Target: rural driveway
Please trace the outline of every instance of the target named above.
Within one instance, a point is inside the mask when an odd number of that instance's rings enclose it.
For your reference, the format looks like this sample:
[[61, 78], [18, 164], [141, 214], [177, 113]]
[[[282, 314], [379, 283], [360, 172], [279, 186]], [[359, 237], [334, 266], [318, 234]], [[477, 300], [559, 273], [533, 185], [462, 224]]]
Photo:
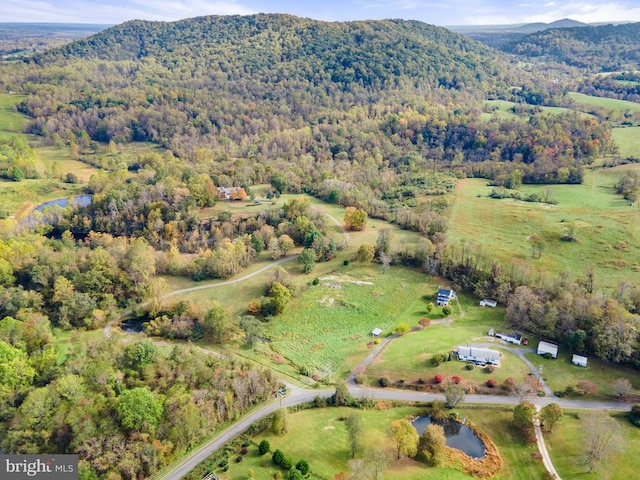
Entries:
[[[289, 395], [283, 399], [274, 401], [246, 416], [178, 463], [168, 467], [154, 475], [151, 479], [158, 479], [178, 480], [182, 478], [210, 455], [234, 438], [248, 429], [251, 424], [265, 417], [281, 407], [289, 407], [312, 401], [317, 397], [327, 398], [334, 393], [334, 389], [312, 390], [296, 387], [290, 390]], [[358, 387], [350, 386], [349, 391], [354, 397], [371, 399], [416, 402], [431, 402], [435, 400], [445, 400], [444, 395], [403, 390]], [[576, 409], [628, 411], [631, 407], [631, 403], [611, 402], [594, 402], [538, 397], [529, 399], [538, 407], [554, 402], [567, 409]], [[466, 395], [464, 401], [468, 404], [497, 405], [514, 406], [520, 402], [516, 397], [495, 395]]]

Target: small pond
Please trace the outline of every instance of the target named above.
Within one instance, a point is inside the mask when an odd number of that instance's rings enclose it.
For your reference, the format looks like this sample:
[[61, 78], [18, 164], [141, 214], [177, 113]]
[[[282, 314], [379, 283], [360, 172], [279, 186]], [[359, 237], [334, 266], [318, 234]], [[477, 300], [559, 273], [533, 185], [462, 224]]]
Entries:
[[[432, 422], [444, 427], [447, 446], [460, 450], [472, 458], [481, 458], [485, 456], [486, 451], [483, 443], [468, 426], [449, 418]], [[432, 421], [430, 416], [421, 416], [412, 421], [412, 424], [421, 435], [424, 430]]]
[[120, 325], [120, 327], [124, 332], [129, 333], [140, 333], [144, 331], [144, 323], [149, 321], [149, 319], [145, 317], [139, 318], [134, 318], [123, 320]]
[[65, 208], [71, 205], [75, 205], [83, 207], [89, 205], [92, 200], [92, 195], [80, 195], [74, 197], [66, 198], [62, 198], [43, 203], [35, 208], [35, 211], [42, 212], [45, 208], [50, 207], [57, 206], [63, 208]]

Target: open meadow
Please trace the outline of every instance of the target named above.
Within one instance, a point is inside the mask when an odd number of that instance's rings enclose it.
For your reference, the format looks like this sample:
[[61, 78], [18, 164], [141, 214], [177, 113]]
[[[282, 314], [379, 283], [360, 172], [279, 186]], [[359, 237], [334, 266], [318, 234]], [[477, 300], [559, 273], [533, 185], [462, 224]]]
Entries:
[[[402, 407], [379, 410], [356, 410], [342, 407], [305, 410], [290, 414], [288, 418], [288, 434], [278, 437], [267, 431], [254, 437], [253, 442], [258, 443], [263, 439], [268, 439], [272, 451], [279, 449], [296, 463], [300, 458], [308, 461], [312, 472], [326, 478], [331, 478], [339, 472], [349, 472], [348, 462], [351, 458], [347, 432], [343, 419], [354, 413], [361, 414], [365, 428], [365, 448], [392, 448], [387, 433], [388, 427], [393, 420], [417, 416], [423, 410], [417, 407]], [[493, 478], [497, 480], [543, 478], [542, 462], [530, 456], [536, 451], [535, 447], [524, 443], [510, 427], [512, 409], [492, 409], [465, 407], [456, 410], [460, 415], [465, 417], [490, 436], [498, 448], [504, 461], [503, 470]], [[452, 467], [434, 468], [409, 459], [391, 462], [384, 474], [383, 479], [416, 480], [427, 478], [450, 480], [474, 478]], [[268, 480], [279, 470], [271, 461], [271, 452], [262, 457], [257, 453], [257, 447], [252, 445], [242, 462], [235, 462], [236, 456], [229, 461], [229, 470], [223, 475], [230, 480], [245, 480], [250, 469], [255, 473], [254, 478]]]
[[[464, 179], [459, 182], [448, 235], [452, 244], [465, 246], [483, 259], [486, 264], [496, 261], [505, 266], [513, 265], [529, 275], [557, 275], [566, 271], [573, 278], [583, 276], [588, 268], [594, 269], [599, 287], [611, 288], [622, 280], [633, 283], [640, 282], [640, 246], [638, 242], [638, 228], [640, 220], [640, 210], [614, 191], [613, 186], [628, 168], [640, 171], [640, 165], [628, 165], [620, 167], [586, 172], [583, 185], [523, 185], [519, 191], [524, 195], [548, 191], [557, 204], [532, 203], [511, 199], [494, 199], [487, 197], [493, 188], [484, 179]], [[543, 250], [540, 258], [533, 258], [530, 237], [535, 234], [543, 241]], [[567, 233], [573, 234], [578, 241], [571, 242], [560, 239]]]
[[574, 92], [570, 92], [568, 95], [577, 105], [581, 109], [588, 110], [589, 108], [596, 107], [608, 110], [635, 113], [640, 113], [640, 104], [630, 101], [600, 97]]

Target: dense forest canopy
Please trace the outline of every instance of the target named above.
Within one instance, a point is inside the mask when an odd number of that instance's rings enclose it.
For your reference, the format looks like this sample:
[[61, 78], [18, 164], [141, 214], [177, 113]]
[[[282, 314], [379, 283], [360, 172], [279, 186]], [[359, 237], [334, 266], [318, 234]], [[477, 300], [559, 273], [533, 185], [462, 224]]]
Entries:
[[640, 23], [629, 24], [577, 27], [546, 30], [528, 35], [502, 47], [505, 51], [519, 55], [531, 57], [540, 57], [565, 63], [571, 65], [591, 69], [596, 72], [603, 71], [636, 70], [640, 64]]

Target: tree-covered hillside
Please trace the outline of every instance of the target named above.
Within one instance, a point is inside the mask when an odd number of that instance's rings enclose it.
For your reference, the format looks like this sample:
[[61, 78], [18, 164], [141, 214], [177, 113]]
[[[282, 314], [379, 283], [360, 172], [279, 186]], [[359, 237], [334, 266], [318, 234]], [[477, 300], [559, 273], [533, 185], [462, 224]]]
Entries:
[[640, 23], [611, 25], [588, 27], [579, 27], [547, 30], [531, 34], [505, 46], [503, 50], [520, 55], [534, 57], [542, 57], [562, 62], [574, 66], [591, 68], [595, 71], [615, 71], [631, 69], [637, 69], [640, 64]]

